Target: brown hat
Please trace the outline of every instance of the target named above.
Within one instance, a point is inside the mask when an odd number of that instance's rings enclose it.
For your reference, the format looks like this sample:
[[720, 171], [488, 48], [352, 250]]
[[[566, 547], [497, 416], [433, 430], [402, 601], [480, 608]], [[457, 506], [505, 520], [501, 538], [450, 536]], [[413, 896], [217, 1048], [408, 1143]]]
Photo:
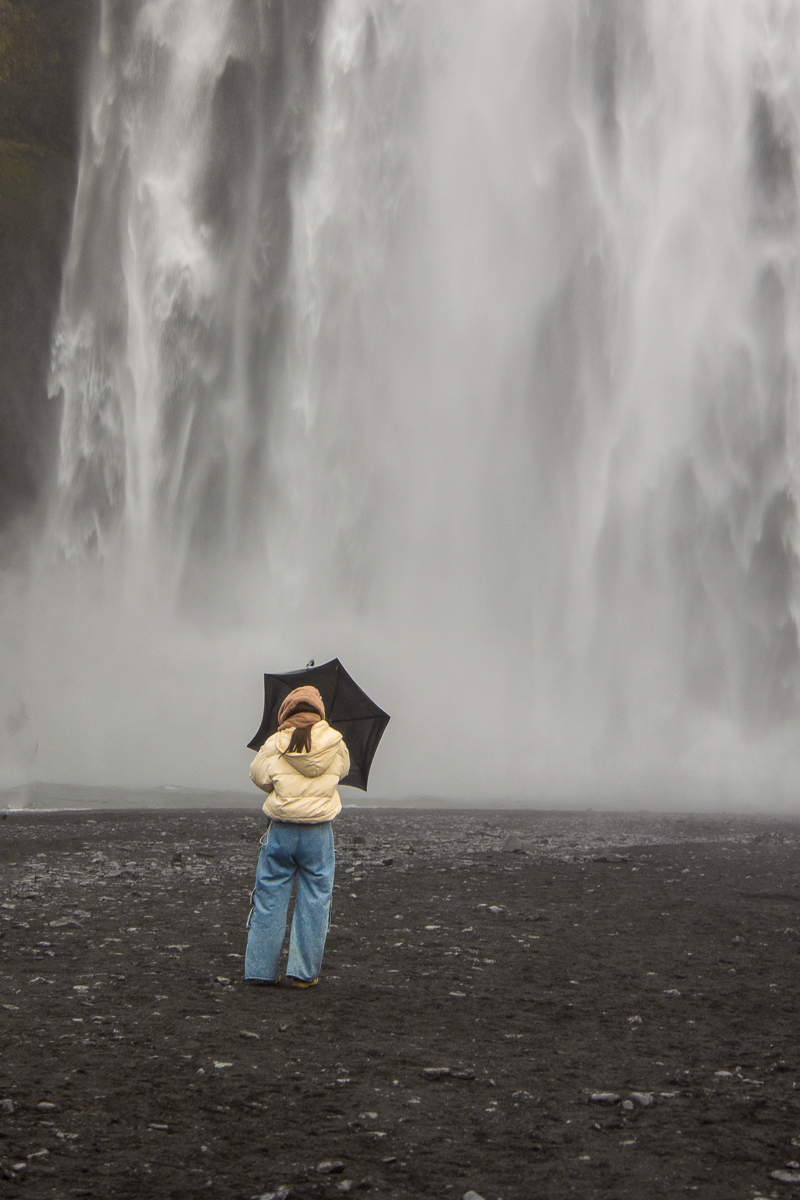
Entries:
[[280, 707], [278, 715], [278, 722], [280, 727], [300, 705], [307, 705], [319, 714], [320, 719], [325, 720], [325, 707], [318, 689], [311, 685], [305, 685], [291, 691], [285, 698]]

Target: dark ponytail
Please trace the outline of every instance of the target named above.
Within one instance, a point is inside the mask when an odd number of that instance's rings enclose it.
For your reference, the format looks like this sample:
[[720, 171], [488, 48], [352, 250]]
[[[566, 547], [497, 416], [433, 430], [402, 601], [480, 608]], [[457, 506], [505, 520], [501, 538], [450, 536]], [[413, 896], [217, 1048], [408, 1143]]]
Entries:
[[311, 733], [313, 725], [298, 727], [293, 730], [286, 752], [287, 754], [296, 753], [305, 753], [310, 751], [311, 747]]
[[292, 709], [288, 716], [293, 716], [298, 713], [309, 712], [317, 718], [312, 724], [294, 728], [287, 749], [285, 753], [308, 753], [311, 749], [311, 732], [314, 724], [321, 719], [318, 711], [310, 705], [305, 703], [301, 703]]

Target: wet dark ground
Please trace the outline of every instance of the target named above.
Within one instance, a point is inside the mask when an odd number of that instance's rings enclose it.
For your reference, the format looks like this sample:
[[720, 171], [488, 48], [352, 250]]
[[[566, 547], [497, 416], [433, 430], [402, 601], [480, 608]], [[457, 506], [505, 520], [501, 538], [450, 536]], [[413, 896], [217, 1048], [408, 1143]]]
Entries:
[[461, 1196], [471, 1189], [487, 1200], [672, 1197], [725, 1198], [800, 1194], [800, 1057], [798, 1053], [798, 969], [800, 945], [800, 825], [789, 821], [348, 809], [337, 822], [338, 888], [322, 983], [310, 991], [245, 988], [241, 978], [248, 900], [263, 822], [260, 812], [14, 813], [0, 823], [0, 1193], [5, 1197], [214, 1197]]

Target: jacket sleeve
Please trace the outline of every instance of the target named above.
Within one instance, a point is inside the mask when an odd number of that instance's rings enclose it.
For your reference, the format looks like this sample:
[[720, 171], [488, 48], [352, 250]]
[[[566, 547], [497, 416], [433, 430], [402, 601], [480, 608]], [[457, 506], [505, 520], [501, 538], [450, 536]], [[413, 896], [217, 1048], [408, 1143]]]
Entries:
[[350, 769], [350, 756], [345, 742], [343, 739], [339, 745], [338, 756], [338, 764], [337, 771], [339, 780], [343, 779], [348, 773]]
[[268, 763], [269, 755], [266, 751], [266, 742], [257, 753], [250, 767], [250, 777], [253, 783], [263, 791], [270, 794], [274, 789], [274, 785], [269, 772]]

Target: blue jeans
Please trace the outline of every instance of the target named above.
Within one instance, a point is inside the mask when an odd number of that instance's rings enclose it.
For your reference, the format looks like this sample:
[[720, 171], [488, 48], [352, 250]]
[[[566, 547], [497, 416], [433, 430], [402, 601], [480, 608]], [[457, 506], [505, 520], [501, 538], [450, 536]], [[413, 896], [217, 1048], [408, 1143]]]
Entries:
[[315, 979], [320, 973], [329, 920], [335, 865], [334, 842], [331, 822], [312, 824], [273, 821], [263, 842], [258, 862], [252, 907], [248, 921], [248, 937], [245, 960], [245, 979], [277, 980], [280, 953], [285, 934], [288, 908], [293, 882], [297, 878], [297, 891], [290, 938], [287, 974], [305, 980]]

